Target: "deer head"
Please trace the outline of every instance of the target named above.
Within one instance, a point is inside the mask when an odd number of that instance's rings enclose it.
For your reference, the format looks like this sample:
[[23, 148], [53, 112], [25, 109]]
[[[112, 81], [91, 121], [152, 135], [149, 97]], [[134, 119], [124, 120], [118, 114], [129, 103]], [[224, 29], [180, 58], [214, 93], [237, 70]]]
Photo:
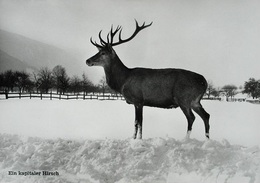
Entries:
[[[138, 32], [147, 27], [151, 26], [153, 22], [147, 25], [145, 25], [145, 21], [140, 27], [137, 21], [135, 19], [136, 24], [136, 28], [134, 32], [130, 37], [126, 39], [122, 39], [122, 35], [121, 37], [122, 31], [122, 27], [120, 26], [116, 26], [118, 27], [114, 30], [113, 31], [113, 26], [112, 24], [110, 32], [107, 35], [107, 40], [102, 39], [101, 32], [102, 34], [102, 29], [99, 33], [99, 36], [100, 44], [97, 43], [92, 40], [92, 36], [90, 40], [93, 45], [96, 46], [99, 51], [97, 54], [87, 60], [86, 63], [89, 66], [103, 66], [103, 67], [107, 65], [115, 58], [116, 54], [112, 47], [115, 46], [125, 43], [133, 39], [138, 33]], [[119, 34], [118, 41], [116, 42], [114, 42], [114, 37], [118, 32]]]

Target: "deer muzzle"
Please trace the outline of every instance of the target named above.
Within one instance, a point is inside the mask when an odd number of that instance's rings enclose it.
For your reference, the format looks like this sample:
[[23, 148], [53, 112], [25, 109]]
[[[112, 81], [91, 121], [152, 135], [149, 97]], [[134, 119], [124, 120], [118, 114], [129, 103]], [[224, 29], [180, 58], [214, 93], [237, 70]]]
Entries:
[[94, 65], [92, 61], [90, 60], [92, 59], [88, 59], [87, 61], [86, 59], [86, 64], [89, 66], [93, 66]]

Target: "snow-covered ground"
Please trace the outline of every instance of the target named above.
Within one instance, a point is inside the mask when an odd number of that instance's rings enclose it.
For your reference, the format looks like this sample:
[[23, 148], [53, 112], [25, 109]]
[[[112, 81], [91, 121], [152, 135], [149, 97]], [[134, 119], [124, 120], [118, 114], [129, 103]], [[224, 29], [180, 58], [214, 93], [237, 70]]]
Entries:
[[[184, 140], [187, 124], [185, 117], [179, 108], [172, 110], [144, 107], [143, 140], [131, 140], [134, 129], [134, 107], [122, 101], [73, 100], [69, 101], [28, 99], [0, 100], [0, 182], [80, 182], [121, 183], [142, 182], [157, 183], [166, 182], [171, 183], [206, 182], [217, 182], [256, 183], [260, 182], [260, 132], [260, 105], [239, 102], [233, 103], [214, 101], [202, 101], [203, 106], [211, 115], [210, 123], [211, 127], [210, 134], [212, 139], [205, 142], [204, 131], [204, 124], [197, 114], [190, 140]], [[44, 176], [40, 175], [19, 175], [19, 172], [36, 171], [42, 174], [42, 170], [53, 171], [55, 175]]]

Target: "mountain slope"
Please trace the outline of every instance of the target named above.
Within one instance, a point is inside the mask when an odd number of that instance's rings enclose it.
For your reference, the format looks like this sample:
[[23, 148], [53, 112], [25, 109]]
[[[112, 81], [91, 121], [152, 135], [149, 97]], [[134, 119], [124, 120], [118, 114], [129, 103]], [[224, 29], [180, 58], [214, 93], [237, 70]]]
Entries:
[[0, 72], [2, 72], [8, 70], [26, 71], [27, 71], [31, 69], [33, 69], [34, 68], [29, 65], [30, 64], [25, 63], [18, 59], [9, 55], [5, 52], [1, 50], [0, 51]]
[[16, 34], [1, 30], [0, 31], [0, 49], [7, 54], [33, 67], [38, 69], [42, 67], [49, 67], [51, 70], [55, 65], [60, 65], [64, 66], [67, 70], [69, 74], [76, 74], [81, 73], [80, 69], [81, 67], [79, 66], [81, 61], [77, 62], [75, 58], [69, 53], [61, 49], [54, 46], [43, 43], [26, 37]]

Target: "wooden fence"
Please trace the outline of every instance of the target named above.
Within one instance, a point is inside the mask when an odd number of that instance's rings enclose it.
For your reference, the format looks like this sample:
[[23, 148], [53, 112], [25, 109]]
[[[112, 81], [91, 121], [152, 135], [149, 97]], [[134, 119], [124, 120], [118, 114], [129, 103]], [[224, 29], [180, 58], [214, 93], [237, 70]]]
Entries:
[[108, 100], [125, 100], [123, 96], [119, 94], [111, 94], [107, 93], [103, 94], [102, 93], [86, 94], [59, 94], [51, 92], [49, 93], [38, 93], [34, 92], [26, 93], [22, 93], [16, 92], [14, 93], [0, 92], [0, 99], [6, 99], [19, 98], [17, 99], [28, 98], [30, 99], [35, 98], [44, 99], [48, 99], [53, 100], [51, 99], [66, 100]]
[[[125, 100], [123, 96], [121, 94], [117, 94], [105, 93], [106, 94], [100, 93], [94, 93], [82, 94], [84, 93], [76, 94], [69, 93], [63, 94], [59, 94], [51, 92], [49, 93], [41, 93], [33, 92], [27, 93], [13, 92], [7, 93], [9, 92], [0, 92], [0, 100], [13, 99], [21, 99], [26, 98], [33, 99], [31, 98], [45, 99], [54, 100], [52, 99], [65, 100]], [[260, 104], [260, 100], [242, 100], [248, 102], [255, 104]], [[203, 100], [221, 100], [218, 98], [203, 98]], [[239, 100], [235, 100], [232, 102], [237, 101], [241, 101]]]

